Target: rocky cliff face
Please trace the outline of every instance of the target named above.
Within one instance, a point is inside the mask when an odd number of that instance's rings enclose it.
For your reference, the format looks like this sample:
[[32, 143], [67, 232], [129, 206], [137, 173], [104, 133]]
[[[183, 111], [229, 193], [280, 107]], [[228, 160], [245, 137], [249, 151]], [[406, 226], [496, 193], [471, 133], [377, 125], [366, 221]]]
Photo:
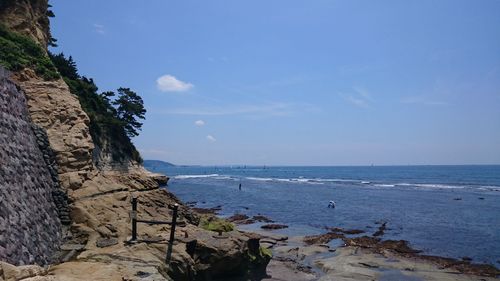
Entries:
[[51, 81], [45, 81], [34, 74], [32, 70], [27, 69], [14, 75], [13, 78], [24, 91], [28, 100], [28, 106], [33, 122], [46, 130], [50, 144], [56, 154], [56, 158], [59, 169], [59, 178], [64, 189], [79, 189], [84, 181], [91, 178], [95, 174], [92, 162], [92, 151], [94, 147], [89, 131], [89, 118], [82, 109], [77, 97], [70, 93], [68, 87], [62, 79]]
[[58, 184], [53, 179], [44, 159], [44, 154], [38, 147], [44, 143], [35, 135], [28, 111], [25, 96], [7, 77], [5, 70], [0, 66], [0, 206], [0, 259], [16, 264], [28, 264], [32, 263], [47, 264], [59, 246], [61, 237], [61, 225], [53, 194], [58, 192]]
[[0, 3], [0, 22], [12, 30], [15, 30], [22, 34], [30, 37], [44, 47], [47, 47], [50, 38], [49, 25], [49, 21], [47, 16], [48, 0], [2, 0]]

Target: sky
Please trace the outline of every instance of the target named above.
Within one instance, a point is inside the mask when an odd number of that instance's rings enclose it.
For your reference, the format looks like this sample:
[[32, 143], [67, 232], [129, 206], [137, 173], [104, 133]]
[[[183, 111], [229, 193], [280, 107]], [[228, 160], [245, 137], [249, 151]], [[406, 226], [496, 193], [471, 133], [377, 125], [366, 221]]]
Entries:
[[52, 52], [64, 52], [77, 62], [80, 74], [93, 78], [101, 92], [127, 86], [142, 96], [147, 112], [141, 134], [132, 140], [145, 159], [157, 159], [185, 165], [372, 165], [500, 164], [500, 19], [500, 0], [439, 0], [400, 1], [266, 0], [241, 1], [89, 0], [82, 1], [50, 0], [56, 17], [51, 20], [52, 33], [60, 45]]

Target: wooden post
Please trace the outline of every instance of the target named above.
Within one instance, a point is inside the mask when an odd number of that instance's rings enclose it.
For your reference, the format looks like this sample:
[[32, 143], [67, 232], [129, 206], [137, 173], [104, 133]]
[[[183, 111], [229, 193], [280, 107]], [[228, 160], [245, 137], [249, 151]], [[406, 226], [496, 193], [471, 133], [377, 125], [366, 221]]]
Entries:
[[168, 264], [170, 263], [173, 245], [175, 237], [175, 231], [177, 216], [179, 204], [175, 203], [173, 209], [172, 222], [171, 226], [169, 244], [167, 249], [166, 262]]
[[137, 239], [137, 199], [136, 195], [133, 195], [132, 198], [132, 209], [131, 213], [132, 231], [132, 236], [131, 241], [136, 241]]
[[169, 242], [170, 243], [172, 244], [174, 242], [174, 238], [176, 225], [177, 216], [178, 208], [179, 205], [176, 203], [175, 205], [174, 203], [173, 212], [172, 221], [170, 237]]

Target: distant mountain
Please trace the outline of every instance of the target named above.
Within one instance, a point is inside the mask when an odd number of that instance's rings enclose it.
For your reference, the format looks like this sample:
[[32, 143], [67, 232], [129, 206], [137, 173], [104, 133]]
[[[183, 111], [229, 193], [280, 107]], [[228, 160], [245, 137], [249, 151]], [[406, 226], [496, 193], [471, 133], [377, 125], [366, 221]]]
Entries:
[[177, 166], [171, 163], [159, 160], [144, 160], [143, 164], [146, 169], [148, 169], [155, 170], [161, 168], [170, 167]]

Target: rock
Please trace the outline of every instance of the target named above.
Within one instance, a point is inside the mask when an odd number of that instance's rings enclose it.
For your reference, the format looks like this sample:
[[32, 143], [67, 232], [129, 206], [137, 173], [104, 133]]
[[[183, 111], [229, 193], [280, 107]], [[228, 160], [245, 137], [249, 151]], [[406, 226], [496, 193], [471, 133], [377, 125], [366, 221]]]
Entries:
[[102, 248], [112, 246], [118, 244], [118, 239], [114, 238], [99, 238], [96, 242], [96, 246]]
[[383, 222], [379, 228], [373, 235], [375, 237], [384, 235], [386, 228], [386, 226], [387, 222]]
[[192, 208], [192, 210], [200, 214], [216, 214], [223, 208], [220, 205], [212, 208]]
[[262, 229], [271, 230], [281, 229], [288, 228], [288, 226], [283, 224], [265, 224], [267, 225], [262, 225], [261, 227]]
[[357, 229], [350, 229], [346, 230], [341, 228], [335, 227], [336, 228], [331, 228], [327, 227], [327, 229], [331, 232], [343, 233], [348, 235], [352, 235], [364, 233], [365, 231]]
[[330, 242], [331, 240], [336, 239], [340, 239], [345, 238], [345, 235], [341, 233], [333, 232], [327, 232], [329, 233], [321, 234], [317, 235], [305, 236], [303, 240], [306, 244], [306, 245], [321, 244], [325, 244]]
[[112, 232], [106, 227], [104, 226], [100, 226], [95, 230], [102, 236], [100, 237], [108, 238], [112, 236]]
[[253, 216], [252, 219], [259, 222], [269, 223], [273, 223], [274, 221], [262, 215], [255, 215], [257, 216]]
[[47, 274], [47, 270], [41, 267], [36, 265], [16, 266], [4, 262], [0, 262], [0, 273], [4, 272], [0, 277], [4, 276], [3, 277], [5, 281], [15, 281], [24, 279], [37, 276], [43, 276]]
[[167, 185], [169, 180], [169, 179], [170, 178], [165, 175], [157, 173], [150, 173], [147, 175], [161, 186], [166, 185]]
[[247, 220], [249, 217], [247, 215], [241, 214], [236, 214], [232, 216], [227, 218], [226, 220], [230, 222], [233, 222]]
[[272, 248], [275, 244], [270, 243], [266, 242], [260, 242], [260, 244], [261, 246], [266, 248], [268, 249]]

